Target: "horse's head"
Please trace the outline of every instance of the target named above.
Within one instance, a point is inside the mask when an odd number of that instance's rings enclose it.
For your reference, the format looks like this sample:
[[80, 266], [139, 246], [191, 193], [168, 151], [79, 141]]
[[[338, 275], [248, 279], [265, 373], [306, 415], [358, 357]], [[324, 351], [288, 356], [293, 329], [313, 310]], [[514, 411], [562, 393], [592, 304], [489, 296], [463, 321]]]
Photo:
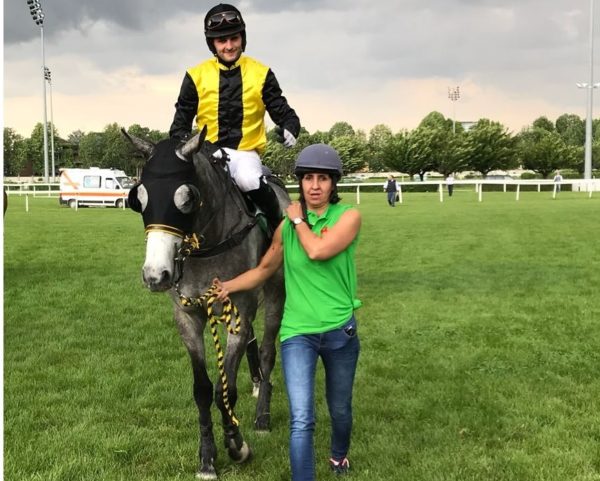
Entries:
[[193, 155], [201, 149], [207, 131], [204, 130], [182, 145], [176, 139], [166, 139], [155, 144], [124, 134], [148, 159], [143, 167], [140, 181], [129, 193], [129, 204], [132, 209], [142, 214], [147, 239], [146, 256], [142, 271], [143, 282], [151, 291], [164, 291], [171, 288], [178, 274], [175, 259], [185, 235], [191, 233], [196, 212], [202, 203], [198, 187], [198, 180], [193, 160]]

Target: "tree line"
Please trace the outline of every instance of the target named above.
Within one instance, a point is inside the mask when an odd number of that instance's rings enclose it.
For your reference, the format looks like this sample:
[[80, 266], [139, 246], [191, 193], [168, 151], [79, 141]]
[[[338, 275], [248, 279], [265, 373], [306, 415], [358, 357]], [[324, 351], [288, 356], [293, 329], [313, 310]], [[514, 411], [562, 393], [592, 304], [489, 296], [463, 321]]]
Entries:
[[[356, 130], [347, 122], [337, 122], [329, 130], [310, 133], [302, 127], [296, 146], [289, 150], [279, 144], [273, 131], [267, 133], [268, 144], [262, 160], [274, 173], [284, 177], [292, 174], [295, 157], [306, 146], [315, 143], [327, 143], [339, 152], [343, 162], [345, 173], [395, 171], [422, 178], [429, 172], [438, 172], [443, 175], [468, 171], [477, 172], [484, 176], [493, 170], [528, 169], [545, 178], [557, 170], [571, 170], [582, 177], [584, 169], [585, 121], [575, 114], [563, 114], [554, 121], [542, 116], [516, 134], [512, 134], [502, 123], [483, 118], [467, 129], [435, 111], [427, 115], [415, 129], [394, 132], [384, 124], [375, 125], [368, 134], [362, 130]], [[106, 126], [102, 132], [73, 132], [64, 140], [53, 125], [48, 124], [48, 129], [53, 128], [55, 168], [72, 167], [99, 167], [120, 169], [137, 178], [144, 160], [123, 137], [118, 124], [114, 123]], [[24, 138], [9, 127], [4, 127], [4, 176], [19, 176], [28, 165], [35, 177], [44, 173], [43, 145], [43, 126], [38, 122], [29, 138]], [[127, 129], [129, 134], [155, 142], [167, 137], [168, 133], [149, 129], [135, 123]], [[600, 119], [594, 119], [593, 124], [592, 168], [600, 168]]]

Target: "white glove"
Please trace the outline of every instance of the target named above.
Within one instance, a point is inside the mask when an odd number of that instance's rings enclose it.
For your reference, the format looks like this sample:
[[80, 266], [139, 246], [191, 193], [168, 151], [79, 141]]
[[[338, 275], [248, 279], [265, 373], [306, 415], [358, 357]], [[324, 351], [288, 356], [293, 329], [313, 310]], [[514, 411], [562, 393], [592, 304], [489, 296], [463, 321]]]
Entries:
[[286, 129], [282, 129], [278, 126], [275, 127], [275, 132], [277, 136], [277, 140], [281, 143], [287, 148], [291, 148], [295, 145], [297, 141], [293, 134]]
[[283, 144], [286, 148], [290, 148], [294, 146], [295, 145], [297, 141], [293, 134], [286, 129], [283, 130], [283, 135], [284, 139]]

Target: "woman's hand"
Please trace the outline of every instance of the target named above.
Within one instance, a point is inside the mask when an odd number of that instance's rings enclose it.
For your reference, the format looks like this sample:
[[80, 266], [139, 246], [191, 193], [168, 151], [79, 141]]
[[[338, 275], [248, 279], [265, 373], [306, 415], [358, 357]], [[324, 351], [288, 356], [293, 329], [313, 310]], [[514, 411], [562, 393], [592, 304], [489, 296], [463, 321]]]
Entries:
[[217, 287], [216, 288], [217, 299], [221, 302], [225, 301], [224, 300], [228, 299], [229, 295], [229, 291], [225, 288], [224, 284], [217, 278], [214, 278], [212, 284]]
[[303, 218], [304, 218], [304, 216], [300, 202], [296, 201], [292, 201], [288, 207], [287, 206], [286, 213], [287, 217], [291, 220], [298, 217]]

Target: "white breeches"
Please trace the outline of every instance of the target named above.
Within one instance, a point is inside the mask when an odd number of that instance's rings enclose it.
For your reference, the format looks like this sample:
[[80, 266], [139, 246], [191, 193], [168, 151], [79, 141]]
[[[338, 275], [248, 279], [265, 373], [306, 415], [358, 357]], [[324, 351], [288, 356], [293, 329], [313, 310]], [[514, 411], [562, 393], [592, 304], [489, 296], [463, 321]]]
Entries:
[[228, 154], [230, 161], [228, 162], [230, 173], [241, 191], [246, 192], [252, 191], [258, 189], [260, 185], [260, 179], [263, 174], [261, 159], [256, 151], [241, 151], [228, 148], [222, 148]]

